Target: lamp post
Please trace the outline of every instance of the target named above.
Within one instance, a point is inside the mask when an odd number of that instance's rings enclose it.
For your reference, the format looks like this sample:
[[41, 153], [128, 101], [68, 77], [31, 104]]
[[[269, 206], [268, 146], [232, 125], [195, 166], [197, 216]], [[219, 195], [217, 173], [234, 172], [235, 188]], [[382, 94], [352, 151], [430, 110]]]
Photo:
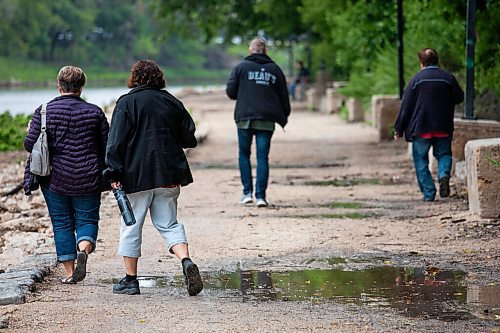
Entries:
[[476, 0], [467, 0], [467, 21], [466, 52], [466, 83], [465, 102], [464, 119], [474, 119], [474, 70], [475, 40], [475, 22]]
[[398, 50], [398, 60], [399, 82], [399, 98], [402, 99], [404, 88], [404, 74], [403, 51], [403, 31], [404, 27], [403, 14], [403, 4], [402, 0], [397, 0], [397, 25], [398, 23], [397, 29], [398, 35], [397, 33], [398, 38], [397, 42]]

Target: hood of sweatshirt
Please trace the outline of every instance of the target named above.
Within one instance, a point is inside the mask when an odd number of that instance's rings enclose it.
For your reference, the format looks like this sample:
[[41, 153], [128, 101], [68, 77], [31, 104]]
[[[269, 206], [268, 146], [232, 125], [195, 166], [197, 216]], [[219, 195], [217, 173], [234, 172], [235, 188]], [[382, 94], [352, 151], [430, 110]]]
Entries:
[[246, 60], [258, 63], [259, 64], [273, 63], [273, 61], [270, 57], [265, 54], [252, 54], [248, 56], [244, 59]]

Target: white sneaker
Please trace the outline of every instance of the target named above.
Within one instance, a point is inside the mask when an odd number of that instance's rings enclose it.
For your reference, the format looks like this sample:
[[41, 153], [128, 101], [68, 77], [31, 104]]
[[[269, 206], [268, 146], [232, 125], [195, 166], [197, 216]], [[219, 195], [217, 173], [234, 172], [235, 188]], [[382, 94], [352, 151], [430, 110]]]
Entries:
[[253, 202], [252, 196], [251, 192], [250, 194], [247, 194], [243, 195], [239, 202], [239, 203], [245, 205], [243, 204], [248, 204]]
[[267, 207], [268, 205], [268, 204], [265, 199], [262, 199], [260, 198], [256, 200], [257, 207]]

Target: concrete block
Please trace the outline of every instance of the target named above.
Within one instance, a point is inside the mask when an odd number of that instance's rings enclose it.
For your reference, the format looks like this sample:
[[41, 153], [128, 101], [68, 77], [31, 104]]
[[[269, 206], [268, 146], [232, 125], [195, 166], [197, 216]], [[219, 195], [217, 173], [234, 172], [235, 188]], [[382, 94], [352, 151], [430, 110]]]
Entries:
[[306, 97], [307, 105], [308, 109], [314, 110], [318, 110], [320, 105], [320, 94], [318, 94], [318, 91], [315, 87], [308, 89], [306, 93]]
[[0, 290], [2, 291], [0, 294], [0, 305], [17, 304], [21, 304], [25, 302], [25, 292], [22, 287], [13, 282], [4, 281], [0, 281]]
[[454, 132], [452, 144], [452, 151], [454, 160], [460, 161], [461, 160], [465, 160], [464, 149], [467, 142], [471, 140], [491, 138], [500, 138], [500, 122], [491, 120], [467, 120], [458, 118], [454, 118]]
[[359, 99], [353, 98], [349, 98], [347, 101], [346, 105], [348, 110], [348, 121], [351, 122], [359, 122], [364, 120], [364, 113], [361, 105], [361, 101]]
[[330, 82], [330, 73], [324, 70], [318, 70], [316, 73], [316, 79], [314, 85], [319, 96], [321, 96], [325, 94], [326, 90], [331, 83]]
[[398, 114], [400, 107], [400, 100], [398, 96], [392, 95], [373, 95], [372, 98], [372, 115], [373, 117], [372, 122], [374, 126], [378, 129], [380, 141], [390, 139], [392, 139], [391, 130], [394, 124]]
[[324, 98], [324, 101], [320, 102], [320, 111], [326, 113], [330, 114], [331, 113], [335, 113], [339, 112], [340, 109], [344, 102], [345, 98], [343, 95], [336, 91], [336, 89], [332, 88], [327, 88], [325, 94], [325, 96], [321, 99], [323, 100]]
[[500, 218], [500, 138], [493, 139], [489, 139], [473, 140], [468, 142], [465, 147], [465, 157], [467, 173], [467, 185], [469, 201], [469, 209], [473, 212], [484, 218]]

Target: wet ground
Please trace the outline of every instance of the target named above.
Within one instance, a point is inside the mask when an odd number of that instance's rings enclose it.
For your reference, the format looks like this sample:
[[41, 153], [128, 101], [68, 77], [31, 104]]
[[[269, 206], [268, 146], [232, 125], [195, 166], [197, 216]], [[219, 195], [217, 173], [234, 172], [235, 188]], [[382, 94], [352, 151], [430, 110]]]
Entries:
[[[262, 270], [246, 270], [210, 272], [204, 272], [203, 277], [205, 293], [215, 298], [234, 298], [244, 302], [312, 302], [316, 304], [327, 302], [344, 303], [383, 308], [389, 307], [395, 309], [403, 315], [412, 318], [431, 318], [444, 321], [467, 320], [478, 318], [495, 321], [500, 315], [500, 285], [493, 283], [483, 286], [466, 282], [467, 273], [463, 271], [443, 270], [435, 267], [415, 268], [392, 266], [390, 260], [382, 258], [370, 261], [354, 260], [343, 258], [321, 259], [333, 267], [329, 269], [311, 269], [280, 271]], [[184, 289], [184, 277], [179, 275], [169, 276], [139, 276], [141, 289], [153, 288]], [[119, 283], [119, 278], [101, 280], [106, 284]], [[478, 297], [479, 294], [489, 295], [488, 300]], [[305, 261], [305, 265], [317, 260], [313, 259]]]

